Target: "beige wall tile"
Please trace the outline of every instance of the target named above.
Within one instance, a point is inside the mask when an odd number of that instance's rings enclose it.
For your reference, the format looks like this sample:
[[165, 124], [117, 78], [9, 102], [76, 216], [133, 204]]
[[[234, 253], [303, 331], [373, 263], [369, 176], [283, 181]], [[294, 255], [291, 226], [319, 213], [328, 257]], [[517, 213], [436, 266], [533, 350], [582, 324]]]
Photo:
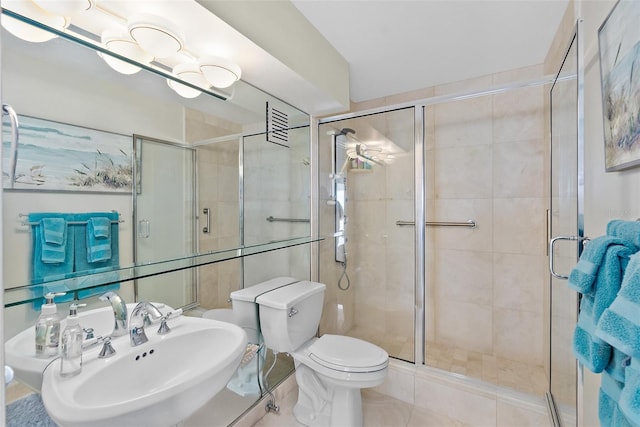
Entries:
[[458, 347], [487, 354], [491, 354], [493, 350], [493, 311], [491, 306], [486, 306], [465, 302], [452, 301], [447, 299], [437, 298], [436, 337], [437, 341]]
[[501, 94], [495, 95], [493, 100], [494, 116], [493, 130], [494, 134], [494, 142], [518, 141], [544, 138], [544, 124], [545, 116], [543, 108], [544, 98], [543, 87], [533, 87], [513, 90]]
[[514, 198], [510, 199], [494, 199], [494, 207], [493, 211], [494, 219], [494, 250], [498, 252], [530, 254], [539, 255], [546, 254], [546, 201], [541, 198]]
[[435, 247], [439, 249], [454, 249], [478, 251], [493, 251], [493, 227], [492, 214], [493, 204], [491, 199], [481, 199], [467, 198], [465, 199], [437, 199], [434, 204], [434, 215], [426, 217], [428, 221], [445, 221], [464, 222], [470, 220], [476, 220], [477, 227], [473, 228], [465, 227], [432, 227]]
[[[489, 252], [478, 252], [450, 250], [440, 249], [436, 255], [436, 295], [439, 300], [443, 300], [463, 302], [486, 306], [491, 306], [493, 298], [493, 255]], [[476, 324], [476, 328], [484, 328], [490, 325]]]
[[495, 331], [494, 338], [494, 348], [495, 354], [508, 359], [520, 361], [537, 365], [542, 365], [543, 361], [542, 340], [542, 314], [532, 312], [509, 309], [497, 309], [494, 313]]
[[493, 269], [495, 273], [494, 279], [493, 296], [494, 305], [496, 308], [515, 309], [543, 314], [543, 292], [545, 281], [548, 273], [540, 261], [544, 257], [540, 255], [508, 254], [496, 253], [493, 256]]
[[491, 97], [480, 97], [467, 100], [435, 105], [435, 146], [441, 148], [446, 148], [475, 145], [484, 145], [492, 143], [493, 133], [492, 113], [493, 107]]
[[510, 142], [495, 144], [493, 148], [493, 196], [497, 198], [522, 197], [544, 197], [545, 189], [543, 185], [544, 179], [544, 139], [518, 142]]
[[456, 199], [467, 198], [490, 198], [492, 194], [492, 154], [490, 145], [436, 149], [435, 157], [436, 168], [435, 175], [436, 198], [452, 198]]

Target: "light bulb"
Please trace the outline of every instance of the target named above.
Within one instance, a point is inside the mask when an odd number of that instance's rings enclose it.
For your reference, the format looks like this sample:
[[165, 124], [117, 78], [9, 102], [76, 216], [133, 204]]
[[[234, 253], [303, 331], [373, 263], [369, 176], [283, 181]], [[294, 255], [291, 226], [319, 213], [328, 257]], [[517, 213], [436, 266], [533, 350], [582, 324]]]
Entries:
[[[184, 81], [207, 90], [209, 85], [196, 64], [178, 64], [173, 70], [174, 75]], [[202, 93], [201, 91], [190, 87], [173, 80], [167, 79], [168, 84], [176, 93], [185, 98], [194, 98], [198, 96]]]
[[38, 6], [47, 11], [54, 14], [66, 16], [71, 16], [89, 9], [93, 6], [90, 0], [33, 0]]
[[202, 58], [200, 62], [200, 69], [209, 83], [213, 86], [219, 88], [225, 88], [230, 86], [240, 79], [241, 75], [241, 70], [238, 65], [224, 58], [212, 57]]
[[[146, 52], [135, 42], [122, 35], [118, 32], [113, 30], [106, 30], [101, 37], [103, 45], [110, 51], [122, 56], [133, 60], [140, 63], [147, 64], [153, 60], [153, 56]], [[109, 55], [98, 53], [111, 68], [123, 74], [134, 74], [140, 71], [140, 67]]]
[[[47, 12], [29, 0], [7, 0], [2, 6], [18, 14], [29, 18], [60, 31], [64, 31], [70, 23], [65, 16], [55, 15]], [[4, 14], [2, 14], [1, 21], [2, 26], [13, 35], [24, 40], [31, 42], [44, 42], [57, 37], [55, 34]]]

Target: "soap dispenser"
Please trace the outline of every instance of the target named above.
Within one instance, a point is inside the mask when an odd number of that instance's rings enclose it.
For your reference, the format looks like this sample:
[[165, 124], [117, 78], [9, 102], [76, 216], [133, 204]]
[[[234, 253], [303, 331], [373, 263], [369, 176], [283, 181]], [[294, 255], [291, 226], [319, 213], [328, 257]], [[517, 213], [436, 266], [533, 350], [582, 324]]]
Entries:
[[58, 355], [60, 336], [60, 317], [57, 313], [57, 309], [54, 300], [55, 296], [62, 296], [66, 293], [50, 293], [45, 294], [46, 303], [41, 306], [41, 313], [35, 325], [35, 347], [36, 357], [45, 358], [53, 357]]
[[63, 377], [70, 377], [76, 375], [81, 372], [82, 366], [82, 354], [83, 332], [78, 320], [77, 311], [78, 307], [86, 306], [86, 304], [78, 304], [74, 303], [70, 305], [69, 315], [67, 318], [67, 324], [62, 334], [62, 347], [61, 354], [60, 375]]

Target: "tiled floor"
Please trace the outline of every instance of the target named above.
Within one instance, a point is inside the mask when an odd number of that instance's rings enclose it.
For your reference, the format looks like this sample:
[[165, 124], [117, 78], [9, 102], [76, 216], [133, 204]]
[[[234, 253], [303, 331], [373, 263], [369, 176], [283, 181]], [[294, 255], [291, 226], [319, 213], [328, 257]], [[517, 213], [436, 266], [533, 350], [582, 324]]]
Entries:
[[[425, 365], [484, 381], [497, 385], [510, 388], [516, 391], [538, 395], [543, 395], [548, 388], [547, 377], [543, 366], [532, 365], [522, 362], [439, 344], [427, 342]], [[354, 327], [344, 334], [371, 342], [383, 348], [392, 356], [403, 360], [414, 361], [414, 349], [412, 340], [404, 336], [386, 334], [364, 327]]]
[[[370, 390], [362, 390], [363, 402], [363, 424], [368, 427], [402, 427], [455, 426], [463, 426], [460, 422], [442, 415], [434, 413], [428, 410]], [[278, 404], [281, 408], [279, 414], [268, 413], [261, 420], [254, 424], [255, 427], [296, 427], [304, 425], [297, 422], [293, 414], [293, 410], [297, 397], [297, 388], [289, 393]]]
[[497, 385], [510, 388], [514, 390], [535, 395], [543, 395], [548, 388], [547, 377], [543, 366], [536, 366], [495, 356], [431, 343], [427, 343], [426, 365], [432, 367], [478, 379]]

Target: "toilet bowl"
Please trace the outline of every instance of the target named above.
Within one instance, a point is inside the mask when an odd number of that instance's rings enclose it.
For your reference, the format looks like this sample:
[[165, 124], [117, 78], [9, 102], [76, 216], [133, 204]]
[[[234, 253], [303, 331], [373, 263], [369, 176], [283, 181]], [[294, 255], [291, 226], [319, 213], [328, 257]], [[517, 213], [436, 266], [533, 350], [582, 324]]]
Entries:
[[306, 281], [300, 281], [263, 294], [256, 298], [259, 307], [260, 325], [265, 345], [275, 352], [288, 352], [294, 359], [299, 393], [293, 414], [300, 423], [310, 426], [363, 426], [361, 395], [360, 389], [380, 385], [386, 377], [388, 370], [388, 354], [378, 346], [355, 338], [337, 335], [324, 335], [319, 338], [315, 337], [321, 315], [325, 288], [324, 284]]

